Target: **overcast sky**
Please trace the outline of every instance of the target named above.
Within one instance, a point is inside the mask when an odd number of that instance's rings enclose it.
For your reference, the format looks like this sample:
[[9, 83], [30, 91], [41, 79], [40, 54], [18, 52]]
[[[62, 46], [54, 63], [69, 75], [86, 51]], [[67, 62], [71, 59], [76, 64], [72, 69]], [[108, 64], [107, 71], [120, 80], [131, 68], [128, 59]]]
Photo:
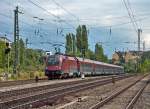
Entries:
[[[9, 39], [13, 40], [13, 18], [14, 13], [13, 11], [18, 4], [19, 10], [25, 14], [19, 14], [19, 22], [20, 32], [21, 38], [25, 39], [28, 38], [29, 42], [33, 44], [28, 44], [28, 47], [36, 48], [53, 51], [55, 50], [48, 44], [39, 44], [39, 42], [60, 42], [65, 43], [65, 34], [69, 32], [75, 32], [75, 28], [79, 25], [86, 24], [89, 31], [89, 48], [94, 50], [94, 46], [96, 42], [102, 42], [104, 48], [105, 54], [111, 57], [115, 50], [137, 50], [137, 44], [132, 43], [128, 44], [123, 42], [137, 42], [137, 34], [132, 24], [130, 19], [126, 8], [122, 0], [0, 0], [0, 35], [6, 34]], [[150, 47], [150, 23], [149, 18], [150, 14], [149, 10], [150, 2], [149, 0], [128, 0], [129, 2], [128, 6], [131, 8], [134, 15], [134, 17], [137, 22], [138, 27], [142, 29], [141, 41], [146, 41], [146, 49], [148, 50]], [[42, 21], [32, 17], [38, 17], [45, 20]], [[58, 32], [56, 31], [59, 27]], [[110, 32], [110, 27], [111, 29], [111, 35]], [[142, 43], [141, 48], [142, 50]]]

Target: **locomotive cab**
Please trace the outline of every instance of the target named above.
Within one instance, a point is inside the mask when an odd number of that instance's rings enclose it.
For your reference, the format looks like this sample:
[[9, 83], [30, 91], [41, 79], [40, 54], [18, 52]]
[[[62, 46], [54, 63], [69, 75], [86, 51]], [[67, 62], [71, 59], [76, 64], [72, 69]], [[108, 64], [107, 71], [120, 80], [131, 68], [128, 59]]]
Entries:
[[46, 64], [45, 75], [48, 76], [49, 79], [55, 78], [59, 78], [61, 74], [61, 59], [59, 55], [51, 55], [47, 57]]

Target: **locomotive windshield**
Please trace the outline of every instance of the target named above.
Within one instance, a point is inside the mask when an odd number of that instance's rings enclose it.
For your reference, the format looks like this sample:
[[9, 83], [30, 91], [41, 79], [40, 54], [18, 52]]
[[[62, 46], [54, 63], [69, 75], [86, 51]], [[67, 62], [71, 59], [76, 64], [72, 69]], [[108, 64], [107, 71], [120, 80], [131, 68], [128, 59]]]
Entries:
[[59, 63], [59, 56], [53, 55], [51, 56], [49, 56], [48, 59], [47, 64], [50, 65], [58, 65]]

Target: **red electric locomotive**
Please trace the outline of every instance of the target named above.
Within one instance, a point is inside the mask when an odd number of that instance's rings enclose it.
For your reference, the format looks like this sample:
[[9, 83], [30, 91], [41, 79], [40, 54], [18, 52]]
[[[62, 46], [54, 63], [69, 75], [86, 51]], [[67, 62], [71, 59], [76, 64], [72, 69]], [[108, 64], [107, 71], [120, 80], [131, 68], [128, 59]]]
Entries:
[[82, 58], [76, 57], [67, 56], [59, 54], [55, 54], [55, 55], [48, 56], [46, 59], [46, 62], [45, 75], [48, 76], [49, 79], [55, 78], [59, 78], [76, 77], [81, 76], [81, 74], [83, 71], [85, 76], [89, 75], [93, 75], [110, 74], [118, 74], [123, 73], [123, 67], [115, 65], [105, 63], [92, 60], [88, 59], [84, 59], [84, 61]]

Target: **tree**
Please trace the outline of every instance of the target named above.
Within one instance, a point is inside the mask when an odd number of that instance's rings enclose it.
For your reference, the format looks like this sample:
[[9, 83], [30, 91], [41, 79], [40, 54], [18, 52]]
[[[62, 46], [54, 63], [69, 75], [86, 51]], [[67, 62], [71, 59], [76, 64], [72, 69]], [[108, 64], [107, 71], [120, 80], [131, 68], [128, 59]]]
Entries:
[[108, 62], [107, 56], [103, 54], [105, 53], [104, 52], [102, 47], [103, 46], [98, 44], [98, 42], [95, 46], [95, 58], [97, 61]]
[[125, 72], [132, 73], [136, 72], [137, 66], [134, 62], [130, 60], [128, 63], [124, 64], [124, 68]]
[[97, 43], [95, 46], [95, 59], [101, 61], [103, 57], [103, 50], [102, 46]]
[[66, 35], [66, 54], [72, 54], [72, 44], [73, 46], [72, 42], [72, 38], [71, 33], [70, 33]]
[[76, 43], [77, 47], [77, 52], [80, 52], [81, 54], [82, 46], [82, 29], [80, 25], [79, 25], [76, 30], [76, 38], [77, 42], [76, 40], [77, 45]]
[[95, 60], [95, 56], [94, 52], [89, 49], [88, 50], [86, 53], [87, 58], [93, 60]]
[[72, 46], [73, 54], [75, 57], [76, 53], [76, 39], [74, 34], [72, 34]]
[[0, 67], [3, 68], [4, 68], [6, 64], [5, 63], [6, 59], [5, 52], [5, 47], [6, 49], [5, 42], [4, 41], [0, 41]]
[[[86, 54], [87, 54], [88, 50], [88, 35], [87, 30], [85, 25], [80, 26], [80, 24], [76, 30], [76, 38], [77, 42], [76, 40], [77, 44], [77, 56], [82, 56], [83, 54], [83, 50], [85, 53]], [[86, 55], [84, 56], [87, 57]]]
[[89, 49], [88, 48], [88, 33], [87, 29], [85, 25], [79, 25], [76, 30], [76, 38], [74, 34], [70, 33], [66, 35], [66, 52], [67, 54], [76, 56], [81, 57], [89, 58], [90, 59], [104, 62], [108, 62], [108, 59], [106, 55], [104, 55], [104, 52], [102, 46], [97, 43], [95, 46], [95, 53]]
[[20, 39], [19, 42], [19, 61], [21, 62], [19, 62], [21, 66], [24, 66], [24, 62], [25, 54], [25, 45], [22, 39]]
[[82, 48], [85, 49], [85, 52], [89, 51], [88, 50], [88, 35], [87, 30], [85, 25], [82, 25]]

